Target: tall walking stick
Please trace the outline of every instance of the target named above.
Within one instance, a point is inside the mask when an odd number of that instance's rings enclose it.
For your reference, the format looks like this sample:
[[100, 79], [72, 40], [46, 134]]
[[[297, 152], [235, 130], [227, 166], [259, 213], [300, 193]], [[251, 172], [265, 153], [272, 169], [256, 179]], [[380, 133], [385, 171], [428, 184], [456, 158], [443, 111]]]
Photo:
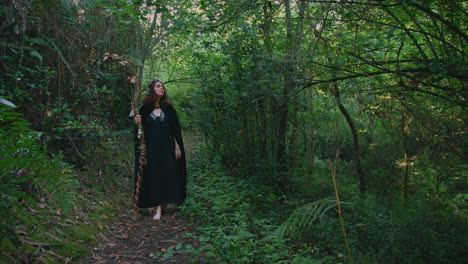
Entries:
[[[138, 219], [138, 203], [140, 194], [142, 178], [145, 164], [146, 166], [146, 148], [143, 130], [142, 121], [138, 125], [138, 135], [140, 155], [139, 158], [139, 164], [135, 189], [134, 198], [134, 220], [137, 221]], [[132, 102], [132, 107], [135, 115], [139, 115], [138, 102], [140, 86], [136, 73], [131, 77], [130, 81], [134, 86], [134, 94]]]

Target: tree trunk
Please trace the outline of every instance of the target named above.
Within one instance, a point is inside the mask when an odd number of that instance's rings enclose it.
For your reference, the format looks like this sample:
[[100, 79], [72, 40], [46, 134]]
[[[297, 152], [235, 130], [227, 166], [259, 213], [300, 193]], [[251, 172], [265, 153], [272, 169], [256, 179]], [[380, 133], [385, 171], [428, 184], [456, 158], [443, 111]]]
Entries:
[[333, 84], [333, 94], [336, 102], [341, 112], [345, 118], [351, 131], [353, 139], [353, 144], [355, 153], [354, 162], [355, 167], [359, 177], [360, 185], [359, 184], [361, 194], [365, 193], [367, 190], [368, 181], [367, 177], [364, 173], [361, 166], [361, 155], [360, 151], [358, 134], [355, 126], [354, 122], [349, 113], [342, 103], [339, 89], [338, 85], [335, 81]]
[[[336, 81], [332, 83], [332, 93], [334, 97], [335, 101], [344, 117], [345, 117], [347, 123], [351, 131], [353, 139], [353, 145], [355, 156], [353, 160], [357, 174], [358, 172], [360, 193], [363, 194], [367, 191], [368, 184], [368, 180], [362, 169], [361, 164], [361, 157], [358, 134], [355, 126], [354, 121], [351, 117], [349, 113], [342, 103], [338, 84]], [[324, 45], [326, 50], [329, 50], [329, 46], [326, 40], [322, 38], [320, 32], [316, 30], [315, 35], [322, 41]], [[333, 58], [328, 58], [329, 63], [333, 64]], [[336, 78], [336, 74], [334, 71], [332, 74], [333, 78]]]
[[[315, 139], [315, 128], [314, 123], [309, 124], [308, 132], [308, 136], [306, 141], [307, 143], [306, 152], [307, 150], [307, 167], [311, 172], [314, 166], [314, 161], [315, 149], [314, 145]], [[310, 111], [309, 115], [313, 115], [314, 109], [314, 107], [312, 97], [312, 92], [310, 92], [310, 99], [311, 97], [310, 103], [310, 107], [309, 111]]]
[[291, 74], [292, 74], [294, 68], [292, 63], [293, 61], [294, 50], [293, 43], [294, 43], [293, 36], [293, 27], [291, 19], [291, 8], [289, 0], [284, 1], [286, 17], [286, 40], [288, 44], [286, 50], [285, 62], [284, 81], [279, 110], [277, 110], [279, 115], [278, 122], [278, 138], [277, 136], [278, 144], [276, 161], [277, 159], [277, 169], [279, 176], [279, 180], [280, 187], [284, 192], [287, 187], [287, 175], [288, 166], [287, 162], [288, 160], [286, 150], [286, 140], [288, 120], [290, 91], [294, 86], [294, 82]]

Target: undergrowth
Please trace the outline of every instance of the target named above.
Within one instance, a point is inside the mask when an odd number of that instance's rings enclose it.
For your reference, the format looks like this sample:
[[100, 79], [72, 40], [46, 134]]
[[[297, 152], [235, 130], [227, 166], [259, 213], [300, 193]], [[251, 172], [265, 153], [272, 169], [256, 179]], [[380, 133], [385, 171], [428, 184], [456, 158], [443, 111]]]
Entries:
[[[97, 234], [105, 235], [107, 224], [119, 215], [120, 207], [124, 202], [128, 202], [129, 184], [129, 168], [123, 169], [132, 157], [132, 151], [124, 151], [128, 154], [115, 155], [111, 153], [125, 153], [116, 143], [122, 135], [107, 133], [108, 137], [115, 140], [104, 140], [88, 158], [100, 159], [102, 166], [95, 165], [85, 170], [80, 170], [64, 162], [63, 157], [59, 154], [53, 155], [47, 152], [46, 146], [39, 143], [41, 134], [30, 129], [30, 124], [10, 107], [0, 104], [0, 138], [2, 143], [0, 147], [0, 189], [2, 197], [0, 201], [1, 228], [0, 239], [0, 263], [64, 263], [75, 262], [88, 255], [98, 243]], [[109, 166], [108, 164], [118, 164], [121, 166]]]
[[196, 220], [198, 226], [195, 232], [187, 234], [199, 241], [201, 247], [190, 247], [189, 251], [196, 255], [198, 259], [204, 263], [340, 263], [337, 257], [321, 253], [319, 246], [300, 242], [272, 235], [281, 223], [292, 210], [292, 206], [284, 202], [282, 197], [276, 195], [270, 188], [256, 184], [252, 181], [229, 175], [224, 170], [218, 157], [209, 158], [208, 154], [203, 151], [198, 151], [193, 156], [189, 165], [189, 172], [190, 176], [188, 189], [189, 193], [182, 212]]
[[[287, 201], [285, 196], [281, 196], [267, 185], [254, 180], [229, 173], [223, 166], [219, 157], [209, 155], [208, 151], [201, 149], [190, 158], [189, 173], [188, 198], [182, 212], [197, 221], [197, 230], [188, 235], [199, 241], [199, 246], [190, 246], [187, 250], [203, 263], [361, 263], [366, 264], [409, 263], [466, 263], [468, 259], [464, 253], [468, 238], [468, 221], [464, 207], [450, 207], [445, 199], [431, 199], [424, 196], [415, 196], [403, 201], [397, 197], [382, 197], [369, 195], [361, 197], [355, 196], [353, 189], [339, 184], [347, 181], [347, 175], [340, 175], [338, 187], [346, 199], [342, 204], [344, 223], [352, 255], [347, 254], [336, 208], [337, 202], [333, 196], [324, 197], [322, 194], [305, 200], [297, 199]], [[313, 183], [308, 186], [312, 190], [323, 187], [323, 182]], [[466, 203], [461, 196], [458, 196], [457, 204]], [[323, 174], [323, 178], [331, 176]]]

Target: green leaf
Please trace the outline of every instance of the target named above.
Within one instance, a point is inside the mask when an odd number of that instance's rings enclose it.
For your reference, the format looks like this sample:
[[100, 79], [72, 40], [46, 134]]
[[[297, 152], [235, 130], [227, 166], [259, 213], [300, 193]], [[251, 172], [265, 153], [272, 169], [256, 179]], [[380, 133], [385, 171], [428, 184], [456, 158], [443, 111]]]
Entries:
[[30, 38], [29, 41], [36, 44], [41, 45], [47, 46], [48, 45], [47, 41], [41, 38]]
[[0, 97], [0, 103], [1, 103], [8, 106], [15, 108], [17, 107], [12, 103], [13, 102], [7, 100]]
[[38, 58], [42, 64], [43, 61], [43, 57], [39, 52], [35, 51], [31, 51], [30, 55], [31, 55]]

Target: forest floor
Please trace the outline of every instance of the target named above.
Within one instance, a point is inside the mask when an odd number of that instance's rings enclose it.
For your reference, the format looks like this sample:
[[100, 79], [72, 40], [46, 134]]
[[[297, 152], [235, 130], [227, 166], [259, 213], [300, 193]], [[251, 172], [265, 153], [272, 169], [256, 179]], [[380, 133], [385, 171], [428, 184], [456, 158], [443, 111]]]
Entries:
[[[94, 249], [92, 256], [82, 263], [105, 264], [116, 263], [120, 264], [173, 263], [181, 264], [193, 261], [194, 256], [187, 252], [180, 249], [190, 246], [197, 247], [197, 243], [194, 239], [188, 238], [185, 234], [193, 231], [196, 227], [195, 222], [181, 214], [178, 208], [174, 205], [168, 205], [165, 209], [163, 206], [162, 216], [160, 220], [156, 221], [152, 219], [154, 213], [152, 209], [140, 209], [138, 222], [133, 220], [133, 204], [129, 201], [121, 211], [119, 217], [111, 224], [107, 227], [107, 234], [99, 234], [100, 245]], [[185, 148], [188, 160], [190, 158], [193, 145], [192, 136], [188, 136], [186, 140]]]
[[161, 220], [157, 221], [152, 219], [153, 214], [151, 210], [141, 210], [139, 220], [134, 222], [133, 218], [133, 210], [130, 206], [121, 212], [119, 219], [108, 227], [108, 238], [104, 235], [100, 235], [101, 244], [95, 248], [92, 256], [83, 263], [107, 264], [110, 263], [118, 263], [123, 264], [130, 263], [135, 264], [158, 263], [186, 263], [194, 257], [189, 254], [178, 250], [189, 244], [194, 245], [195, 241], [185, 236], [186, 232], [191, 232], [195, 227], [192, 221], [179, 213], [177, 208], [169, 206], [163, 212]]

